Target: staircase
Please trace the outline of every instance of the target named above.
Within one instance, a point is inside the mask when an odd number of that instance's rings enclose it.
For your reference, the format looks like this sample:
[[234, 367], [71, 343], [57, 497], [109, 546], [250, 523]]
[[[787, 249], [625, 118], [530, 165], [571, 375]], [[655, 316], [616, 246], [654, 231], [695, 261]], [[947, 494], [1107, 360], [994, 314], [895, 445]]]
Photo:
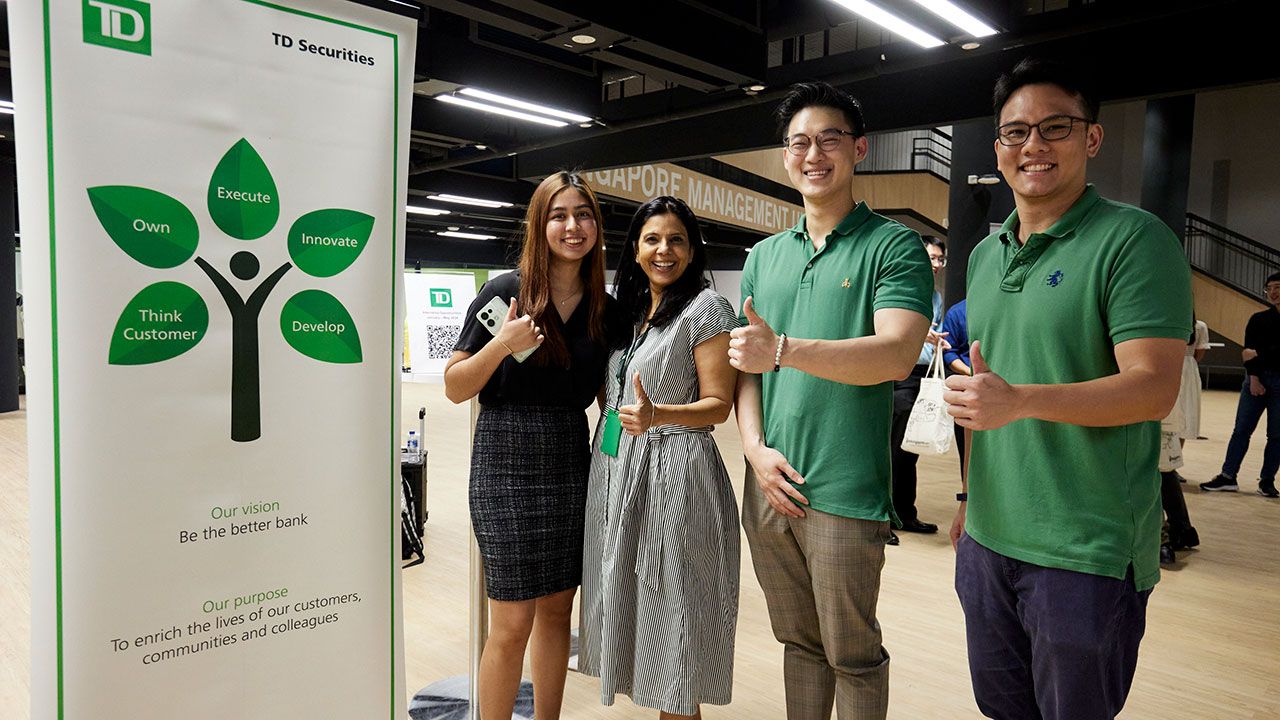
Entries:
[[1192, 269], [1192, 284], [1196, 316], [1210, 327], [1212, 340], [1225, 343], [1225, 347], [1209, 350], [1201, 364], [1201, 370], [1210, 386], [1237, 389], [1243, 373], [1239, 352], [1244, 341], [1244, 330], [1250, 316], [1267, 307], [1263, 287], [1267, 276], [1280, 270], [1280, 252], [1259, 242], [1195, 214], [1188, 212], [1185, 230], [1185, 252]]

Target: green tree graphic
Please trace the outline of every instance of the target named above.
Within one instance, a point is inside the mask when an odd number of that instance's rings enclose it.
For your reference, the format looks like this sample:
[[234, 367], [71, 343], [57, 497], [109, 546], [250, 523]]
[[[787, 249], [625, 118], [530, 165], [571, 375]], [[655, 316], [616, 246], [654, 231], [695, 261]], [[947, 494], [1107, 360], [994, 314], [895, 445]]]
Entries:
[[[292, 267], [317, 278], [333, 277], [356, 261], [372, 234], [373, 216], [345, 209], [321, 209], [301, 215], [288, 230], [287, 249], [292, 262], [284, 262], [245, 295], [209, 261], [195, 254], [199, 241], [199, 226], [194, 215], [182, 202], [163, 193], [143, 187], [117, 185], [88, 188], [87, 195], [100, 224], [117, 246], [132, 258], [152, 268], [171, 269], [191, 260], [207, 275], [228, 309], [232, 324], [231, 439], [242, 443], [261, 437], [259, 342], [259, 315], [268, 297]], [[197, 345], [208, 330], [209, 310], [200, 292], [182, 283], [164, 280], [143, 288], [124, 308], [113, 332], [107, 360], [110, 365], [144, 365], [175, 358]], [[260, 155], [246, 139], [240, 139], [223, 156], [210, 178], [207, 197], [208, 214], [221, 231], [235, 240], [251, 241], [269, 234], [279, 220], [280, 204], [274, 179]], [[363, 360], [358, 332], [348, 311], [337, 298], [320, 289], [303, 289], [284, 303], [280, 318], [280, 330], [287, 343], [303, 355], [329, 363], [359, 363]], [[256, 279], [261, 265], [255, 253], [243, 249], [232, 254], [228, 264], [232, 276], [244, 283]]]

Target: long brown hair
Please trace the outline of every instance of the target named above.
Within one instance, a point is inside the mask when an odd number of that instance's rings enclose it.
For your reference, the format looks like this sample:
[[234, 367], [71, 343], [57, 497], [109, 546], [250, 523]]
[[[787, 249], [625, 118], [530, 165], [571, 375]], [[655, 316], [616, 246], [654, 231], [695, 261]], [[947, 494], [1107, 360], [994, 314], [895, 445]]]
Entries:
[[598, 201], [590, 186], [575, 172], [561, 171], [549, 176], [541, 182], [531, 197], [526, 215], [523, 245], [519, 266], [521, 278], [517, 312], [531, 315], [542, 329], [545, 339], [540, 350], [530, 357], [539, 364], [569, 367], [570, 355], [562, 330], [562, 322], [551, 298], [550, 277], [550, 250], [546, 235], [546, 230], [553, 200], [561, 191], [571, 188], [578, 190], [587, 198], [596, 226], [597, 237], [591, 250], [581, 263], [579, 271], [584, 283], [584, 300], [589, 306], [588, 328], [590, 337], [597, 342], [605, 342], [604, 318], [607, 296], [604, 279], [605, 261], [603, 221]]

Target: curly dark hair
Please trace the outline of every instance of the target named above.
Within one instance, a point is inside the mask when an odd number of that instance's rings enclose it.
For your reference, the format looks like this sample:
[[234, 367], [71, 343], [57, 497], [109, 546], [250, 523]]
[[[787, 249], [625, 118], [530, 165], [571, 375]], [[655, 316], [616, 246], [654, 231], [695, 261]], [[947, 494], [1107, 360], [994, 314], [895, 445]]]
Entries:
[[690, 250], [689, 264], [681, 276], [665, 289], [660, 305], [649, 322], [650, 327], [660, 327], [672, 321], [709, 284], [705, 276], [707, 252], [697, 218], [684, 201], [671, 196], [660, 196], [649, 201], [639, 207], [631, 220], [615, 277], [615, 294], [626, 316], [634, 324], [642, 323], [648, 314], [651, 305], [649, 280], [636, 260], [642, 228], [651, 217], [668, 214], [674, 215], [683, 224]]

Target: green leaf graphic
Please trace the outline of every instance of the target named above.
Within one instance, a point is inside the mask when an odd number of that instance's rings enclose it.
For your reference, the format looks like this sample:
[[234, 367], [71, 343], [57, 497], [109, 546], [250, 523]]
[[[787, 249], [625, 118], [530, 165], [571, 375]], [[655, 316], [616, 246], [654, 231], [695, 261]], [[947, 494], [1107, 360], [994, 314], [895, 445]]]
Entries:
[[217, 165], [210, 180], [207, 199], [210, 215], [219, 228], [232, 237], [244, 240], [251, 240], [263, 236], [274, 227], [279, 217], [280, 208], [276, 185], [265, 163], [250, 143], [242, 138], [230, 148]]
[[311, 358], [332, 363], [361, 363], [362, 355], [358, 332], [348, 311], [335, 297], [321, 290], [310, 289], [299, 292], [285, 303], [282, 310], [280, 324], [284, 339], [297, 351]]
[[209, 315], [207, 305], [195, 290], [179, 282], [165, 281], [147, 286], [131, 300], [120, 315], [111, 339], [108, 363], [114, 365], [137, 365], [154, 363], [170, 359], [182, 354], [200, 342], [208, 327]]
[[90, 202], [104, 230], [121, 249], [137, 261], [153, 268], [173, 268], [190, 259], [197, 247], [199, 235], [198, 225], [191, 211], [179, 201], [163, 193], [142, 187], [124, 186], [100, 186], [87, 189]]
[[351, 210], [341, 209], [322, 209], [305, 214], [295, 221], [288, 233], [288, 252], [295, 265], [304, 272], [317, 277], [328, 277], [338, 274], [350, 266], [361, 253], [370, 237], [374, 222], [373, 216]]

